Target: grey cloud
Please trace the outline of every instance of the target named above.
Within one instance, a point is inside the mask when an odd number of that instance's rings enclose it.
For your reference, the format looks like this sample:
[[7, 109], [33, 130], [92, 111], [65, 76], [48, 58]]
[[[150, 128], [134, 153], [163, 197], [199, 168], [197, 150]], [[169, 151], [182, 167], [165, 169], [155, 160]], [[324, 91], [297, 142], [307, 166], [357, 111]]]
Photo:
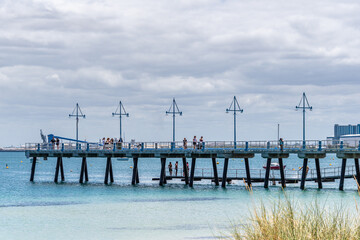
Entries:
[[234, 95], [238, 96], [241, 105], [245, 111], [239, 118], [239, 139], [263, 139], [276, 137], [276, 124], [281, 122], [284, 138], [301, 138], [301, 115], [293, 110], [303, 91], [307, 92], [314, 111], [308, 115], [309, 137], [322, 138], [331, 134], [333, 123], [356, 122], [359, 116], [356, 112], [359, 86], [360, 42], [359, 15], [360, 4], [355, 1], [304, 1], [300, 3], [287, 1], [259, 1], [253, 2], [235, 1], [155, 1], [40, 1], [1, 1], [0, 6], [0, 95], [1, 121], [0, 130], [6, 137], [0, 140], [0, 145], [6, 145], [9, 141], [18, 144], [28, 141], [38, 141], [38, 128], [68, 136], [73, 135], [73, 122], [66, 117], [78, 101], [89, 118], [81, 121], [81, 136], [89, 138], [116, 135], [117, 125], [111, 114], [119, 100], [123, 100], [132, 116], [124, 123], [128, 137], [145, 140], [170, 140], [171, 130], [171, 118], [164, 115], [174, 96], [185, 114], [178, 121], [178, 136], [198, 134], [206, 135], [206, 139], [232, 139], [232, 118], [224, 113]]

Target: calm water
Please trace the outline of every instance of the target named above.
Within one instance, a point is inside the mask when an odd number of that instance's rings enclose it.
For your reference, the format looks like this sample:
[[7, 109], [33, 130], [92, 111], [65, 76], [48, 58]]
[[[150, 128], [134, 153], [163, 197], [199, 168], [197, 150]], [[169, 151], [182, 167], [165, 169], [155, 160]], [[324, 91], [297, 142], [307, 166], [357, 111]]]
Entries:
[[[238, 181], [224, 189], [215, 186], [209, 181], [195, 182], [193, 190], [179, 180], [169, 181], [165, 187], [159, 187], [157, 182], [150, 179], [160, 175], [160, 159], [139, 159], [140, 185], [131, 187], [132, 161], [113, 161], [115, 184], [108, 186], [103, 185], [106, 159], [88, 159], [89, 183], [80, 185], [78, 181], [81, 163], [81, 159], [64, 159], [66, 183], [53, 184], [53, 179], [56, 161], [52, 157], [46, 161], [40, 159], [36, 169], [35, 183], [29, 183], [31, 163], [25, 158], [24, 153], [0, 153], [0, 239], [123, 239], [212, 239], [221, 232], [227, 232], [231, 222], [243, 223], [250, 210], [261, 201], [267, 204], [283, 195], [280, 186], [270, 186], [269, 190], [264, 190], [261, 184], [254, 184], [253, 193], [246, 191], [243, 183]], [[306, 182], [307, 191], [299, 191], [299, 184], [289, 184], [285, 192], [302, 204], [307, 204], [316, 200], [330, 207], [340, 205], [346, 206], [350, 209], [355, 206], [355, 199], [359, 200], [354, 179], [347, 179], [345, 183], [345, 192], [338, 191], [338, 182], [323, 183], [325, 189], [318, 191], [315, 183]], [[322, 167], [339, 167], [341, 161], [330, 155], [321, 162]], [[294, 156], [284, 161], [288, 169], [297, 169], [303, 162]], [[199, 159], [196, 166], [198, 170], [196, 175], [201, 174], [201, 168], [211, 168], [211, 161], [207, 159]], [[260, 168], [266, 163], [260, 156], [251, 160], [251, 168]], [[240, 160], [230, 160], [229, 169], [244, 169], [244, 163]], [[219, 174], [223, 162], [219, 160]], [[314, 168], [314, 162], [310, 161], [310, 168]], [[348, 165], [354, 164], [349, 160]]]

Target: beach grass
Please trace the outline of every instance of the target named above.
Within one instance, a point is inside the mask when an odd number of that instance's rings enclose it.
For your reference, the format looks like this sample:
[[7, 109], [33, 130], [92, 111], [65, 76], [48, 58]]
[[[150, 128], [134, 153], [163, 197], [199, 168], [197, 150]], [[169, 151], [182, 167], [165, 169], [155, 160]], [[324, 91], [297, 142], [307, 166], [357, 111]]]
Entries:
[[308, 205], [300, 207], [295, 201], [290, 200], [286, 197], [272, 202], [268, 208], [261, 202], [260, 207], [252, 209], [250, 215], [245, 224], [232, 226], [231, 231], [224, 239], [243, 240], [286, 240], [290, 239], [295, 240], [356, 240], [360, 240], [360, 217], [356, 202], [354, 209], [349, 209], [343, 206], [330, 209], [320, 204], [316, 201]]

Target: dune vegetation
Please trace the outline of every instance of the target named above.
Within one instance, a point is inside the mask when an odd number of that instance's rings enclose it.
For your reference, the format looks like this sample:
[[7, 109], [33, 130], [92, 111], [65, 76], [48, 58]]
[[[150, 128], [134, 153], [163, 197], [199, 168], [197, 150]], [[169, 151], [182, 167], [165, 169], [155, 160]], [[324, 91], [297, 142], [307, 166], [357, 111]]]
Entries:
[[280, 199], [274, 202], [268, 207], [263, 204], [259, 207], [252, 210], [249, 218], [245, 224], [240, 225], [234, 225], [231, 232], [223, 239], [244, 240], [287, 240], [289, 239], [296, 240], [360, 240], [360, 217], [356, 202], [356, 208], [351, 210], [343, 206], [330, 209], [324, 205], [320, 205], [317, 201], [309, 205], [300, 207], [297, 203], [285, 197], [285, 199]]

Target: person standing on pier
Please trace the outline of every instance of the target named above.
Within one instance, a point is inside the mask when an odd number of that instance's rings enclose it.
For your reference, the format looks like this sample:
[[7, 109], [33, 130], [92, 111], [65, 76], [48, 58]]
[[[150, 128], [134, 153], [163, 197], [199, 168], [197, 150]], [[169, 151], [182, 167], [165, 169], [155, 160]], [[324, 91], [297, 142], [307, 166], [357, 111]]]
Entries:
[[202, 135], [199, 141], [199, 149], [202, 149], [204, 140], [203, 141], [203, 137]]
[[121, 149], [122, 149], [123, 138], [122, 140], [121, 136], [118, 142], [118, 148]]
[[169, 172], [171, 177], [172, 175], [172, 163], [170, 162], [168, 166]]
[[175, 166], [175, 176], [177, 176], [178, 172], [178, 161], [176, 161]]
[[57, 151], [58, 149], [59, 151], [59, 147], [60, 141], [57, 137], [56, 140]]
[[194, 150], [195, 150], [197, 143], [196, 135], [195, 137], [194, 135], [193, 142], [193, 146]]
[[53, 137], [50, 142], [51, 142], [51, 145], [52, 149], [55, 149], [55, 138]]
[[183, 143], [183, 148], [186, 149], [187, 149], [187, 140], [188, 139], [184, 138]]
[[283, 150], [284, 142], [282, 138], [280, 138], [279, 142], [281, 153]]

